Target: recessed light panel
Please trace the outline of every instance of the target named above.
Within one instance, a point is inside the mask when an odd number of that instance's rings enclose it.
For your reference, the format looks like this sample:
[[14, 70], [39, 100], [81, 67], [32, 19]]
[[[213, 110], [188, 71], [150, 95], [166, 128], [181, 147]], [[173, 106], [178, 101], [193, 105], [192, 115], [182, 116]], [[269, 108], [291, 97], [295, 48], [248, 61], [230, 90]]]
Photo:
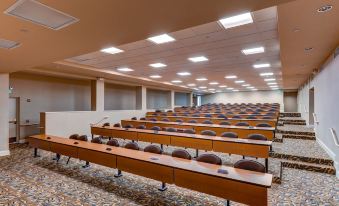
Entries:
[[14, 16], [20, 19], [28, 21], [54, 30], [58, 30], [77, 22], [79, 19], [45, 5], [37, 1], [31, 0], [19, 0], [6, 10], [4, 13], [8, 15]]
[[159, 75], [151, 75], [150, 78], [156, 79], [161, 78], [163, 77]]
[[219, 87], [222, 88], [226, 88], [228, 86], [224, 85], [220, 85]]
[[240, 84], [240, 83], [244, 83], [246, 81], [242, 80], [239, 80], [235, 81], [235, 83]]
[[244, 84], [241, 86], [246, 87], [250, 86], [250, 84]]
[[200, 86], [199, 88], [202, 89], [206, 89], [208, 87], [204, 86]]
[[148, 38], [148, 40], [152, 42], [157, 44], [161, 44], [169, 42], [171, 42], [175, 41], [175, 39], [167, 34], [164, 34], [160, 35]]
[[207, 81], [209, 79], [202, 77], [200, 78], [195, 79], [198, 81]]
[[107, 48], [100, 50], [102, 52], [111, 54], [115, 54], [123, 52], [124, 51], [115, 47], [110, 47], [108, 48]]
[[264, 63], [262, 64], [254, 64], [253, 67], [256, 68], [266, 68], [272, 66], [268, 63]]
[[135, 71], [133, 69], [125, 67], [121, 67], [123, 68], [119, 68], [116, 70], [123, 72], [128, 72]]
[[199, 56], [197, 57], [193, 57], [189, 58], [190, 61], [195, 62], [200, 62], [207, 61], [209, 60], [205, 57], [203, 56]]
[[251, 23], [253, 23], [253, 21], [251, 13], [245, 13], [243, 14], [242, 14], [226, 18], [222, 19], [219, 20], [219, 24], [220, 22], [224, 28], [227, 29], [234, 27], [235, 27]]
[[220, 83], [216, 82], [211, 82], [208, 84], [213, 85], [218, 85]]
[[170, 82], [174, 83], [182, 83], [182, 81], [180, 80], [174, 80]]
[[273, 78], [267, 78], [269, 79], [264, 79], [264, 81], [275, 81], [277, 79]]
[[178, 72], [177, 75], [182, 76], [189, 76], [192, 74], [188, 72]]
[[257, 54], [257, 53], [261, 53], [265, 52], [265, 51], [264, 47], [257, 47], [255, 48], [251, 48], [242, 50], [242, 53], [246, 55]]
[[226, 79], [234, 79], [238, 77], [234, 75], [228, 75], [230, 76], [225, 76]]
[[150, 64], [148, 65], [154, 68], [160, 68], [168, 66], [162, 63], [152, 63], [154, 64]]
[[0, 48], [7, 49], [12, 49], [17, 47], [21, 44], [20, 43], [4, 39], [0, 39]]
[[260, 76], [272, 76], [274, 74], [272, 72], [269, 72], [265, 73], [260, 73]]
[[193, 83], [192, 83], [191, 84], [187, 84], [187, 86], [192, 87], [197, 85]]
[[277, 85], [277, 83], [275, 82], [268, 82], [267, 85]]

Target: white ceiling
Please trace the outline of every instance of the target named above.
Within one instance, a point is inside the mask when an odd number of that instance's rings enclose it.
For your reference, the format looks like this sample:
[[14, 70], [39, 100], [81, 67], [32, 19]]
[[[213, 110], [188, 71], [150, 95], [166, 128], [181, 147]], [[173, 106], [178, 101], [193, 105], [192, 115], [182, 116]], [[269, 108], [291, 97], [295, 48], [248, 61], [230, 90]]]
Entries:
[[[239, 84], [235, 84], [233, 80], [223, 78], [227, 75], [237, 75], [239, 80], [243, 80], [260, 90], [266, 90], [270, 89], [264, 80], [259, 74], [262, 72], [273, 72], [278, 83], [281, 87], [282, 82], [281, 75], [280, 50], [277, 27], [277, 14], [276, 7], [272, 7], [263, 10], [252, 12], [254, 23], [241, 26], [225, 30], [218, 22], [214, 22], [183, 30], [168, 34], [176, 39], [176, 41], [158, 45], [145, 40], [135, 42], [118, 46], [118, 48], [125, 51], [117, 54], [108, 54], [97, 51], [68, 59], [66, 61], [82, 64], [104, 70], [117, 71], [116, 68], [121, 67], [128, 67], [135, 70], [128, 75], [147, 78], [151, 75], [161, 75], [162, 79], [156, 79], [156, 81], [163, 82], [170, 82], [178, 79], [184, 82], [178, 85], [186, 85], [190, 83], [196, 83], [197, 87], [202, 86], [219, 89], [218, 85], [209, 85], [208, 83], [212, 81], [217, 81], [221, 85], [226, 85], [241, 90], [247, 90]], [[250, 55], [246, 56], [241, 53], [241, 49], [255, 47], [258, 46], [265, 46], [265, 53]], [[187, 58], [201, 55], [206, 56], [210, 61], [196, 63], [190, 62]], [[251, 66], [255, 63], [269, 63], [273, 66], [267, 69], [255, 69]], [[148, 64], [160, 62], [168, 66], [164, 68], [152, 68]], [[175, 73], [183, 71], [189, 72], [193, 75], [184, 77], [179, 76]], [[209, 81], [199, 82], [194, 80], [199, 77], [206, 77]], [[222, 89], [224, 92], [229, 90]]]

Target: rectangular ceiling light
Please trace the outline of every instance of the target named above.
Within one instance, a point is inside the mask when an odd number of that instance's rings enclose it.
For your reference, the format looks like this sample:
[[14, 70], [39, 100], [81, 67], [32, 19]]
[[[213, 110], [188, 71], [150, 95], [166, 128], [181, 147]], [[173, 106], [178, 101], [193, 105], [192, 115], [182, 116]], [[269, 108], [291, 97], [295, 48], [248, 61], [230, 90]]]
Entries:
[[277, 82], [268, 82], [267, 85], [277, 85]]
[[150, 78], [159, 79], [157, 78], [162, 78], [162, 76], [158, 75], [151, 75]]
[[225, 29], [229, 29], [230, 28], [239, 26], [251, 23], [253, 23], [252, 15], [249, 11], [248, 13], [246, 13], [230, 17], [222, 19], [219, 20], [219, 22]]
[[264, 79], [264, 81], [275, 81], [277, 79], [273, 78], [267, 78], [269, 79]]
[[54, 30], [58, 30], [70, 25], [79, 21], [79, 19], [57, 10], [34, 0], [19, 0], [6, 10], [4, 13], [8, 15], [14, 16], [20, 19], [28, 21]]
[[106, 53], [113, 54], [114, 54], [123, 52], [124, 51], [115, 47], [108, 47], [110, 48], [106, 48], [99, 51]]
[[17, 47], [21, 44], [20, 43], [9, 40], [4, 39], [0, 39], [0, 48], [7, 49], [12, 49]]
[[192, 74], [189, 72], [178, 72], [177, 75], [182, 76], [189, 76]]
[[116, 70], [123, 72], [130, 72], [135, 70], [125, 67], [121, 68], [119, 68]]
[[170, 82], [174, 83], [182, 83], [182, 81], [180, 80], [174, 80]]
[[228, 75], [230, 76], [225, 76], [226, 79], [234, 79], [238, 77], [234, 75]]
[[192, 86], [196, 86], [196, 84], [192, 83], [188, 84], [187, 85], [187, 86], [192, 87]]
[[248, 55], [260, 53], [266, 52], [265, 51], [264, 47], [258, 47], [256, 48], [243, 49], [242, 52], [243, 54]]
[[256, 68], [266, 68], [272, 66], [268, 63], [264, 63], [262, 64], [254, 64], [253, 67]]
[[242, 80], [239, 80], [235, 81], [235, 83], [240, 84], [240, 83], [244, 83], [246, 81]]
[[152, 42], [157, 44], [161, 44], [169, 42], [171, 42], [175, 41], [175, 39], [167, 34], [164, 34], [160, 35], [148, 38], [148, 40]]
[[265, 73], [260, 73], [260, 76], [272, 76], [274, 74], [272, 72], [269, 72]]
[[224, 85], [220, 85], [219, 87], [222, 88], [226, 88], [228, 86]]
[[200, 62], [207, 61], [209, 60], [205, 57], [203, 56], [199, 56], [197, 57], [193, 57], [189, 58], [190, 61], [195, 62]]
[[209, 79], [202, 77], [200, 78], [195, 79], [198, 81], [207, 81]]
[[162, 63], [153, 63], [148, 65], [154, 68], [160, 68], [168, 66]]

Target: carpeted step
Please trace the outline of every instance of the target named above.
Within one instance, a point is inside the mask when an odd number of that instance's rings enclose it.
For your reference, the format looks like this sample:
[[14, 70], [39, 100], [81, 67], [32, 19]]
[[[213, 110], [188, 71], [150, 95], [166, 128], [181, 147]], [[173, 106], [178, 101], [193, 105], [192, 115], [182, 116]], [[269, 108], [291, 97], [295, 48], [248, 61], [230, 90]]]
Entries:
[[333, 166], [334, 164], [333, 160], [329, 159], [318, 158], [312, 157], [307, 157], [294, 155], [284, 154], [276, 152], [271, 152], [270, 155], [271, 158], [284, 159], [283, 161], [287, 160], [297, 162], [307, 163], [311, 164], [324, 165], [329, 166]]
[[310, 140], [316, 140], [316, 137], [315, 136], [303, 135], [298, 135], [288, 134], [284, 134], [283, 133], [282, 138], [295, 139]]
[[294, 131], [282, 130], [278, 129], [277, 128], [276, 133], [286, 134], [295, 135], [300, 135], [311, 136], [315, 136], [315, 133], [313, 132], [308, 132], [298, 131]]
[[280, 115], [280, 117], [301, 117], [301, 114], [300, 113], [292, 112], [281, 112]]
[[336, 174], [336, 171], [334, 167], [333, 166], [323, 165], [308, 163], [300, 162], [289, 160], [285, 160], [283, 161], [282, 162], [282, 167], [285, 168], [291, 168], [296, 169], [309, 171], [323, 173], [334, 175]]

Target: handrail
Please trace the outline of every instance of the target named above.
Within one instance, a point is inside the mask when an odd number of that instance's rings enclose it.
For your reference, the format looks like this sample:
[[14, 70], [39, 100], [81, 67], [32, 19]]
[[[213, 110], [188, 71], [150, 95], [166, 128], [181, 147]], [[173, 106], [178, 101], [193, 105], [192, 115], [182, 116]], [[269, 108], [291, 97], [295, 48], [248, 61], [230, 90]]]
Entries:
[[334, 141], [335, 145], [339, 147], [339, 141], [336, 134], [335, 130], [332, 128], [330, 128], [331, 133]]
[[316, 113], [313, 113], [314, 123], [320, 124], [319, 123], [319, 121], [317, 119]]
[[306, 108], [306, 106], [304, 106], [304, 109], [305, 113], [309, 113], [308, 112]]

